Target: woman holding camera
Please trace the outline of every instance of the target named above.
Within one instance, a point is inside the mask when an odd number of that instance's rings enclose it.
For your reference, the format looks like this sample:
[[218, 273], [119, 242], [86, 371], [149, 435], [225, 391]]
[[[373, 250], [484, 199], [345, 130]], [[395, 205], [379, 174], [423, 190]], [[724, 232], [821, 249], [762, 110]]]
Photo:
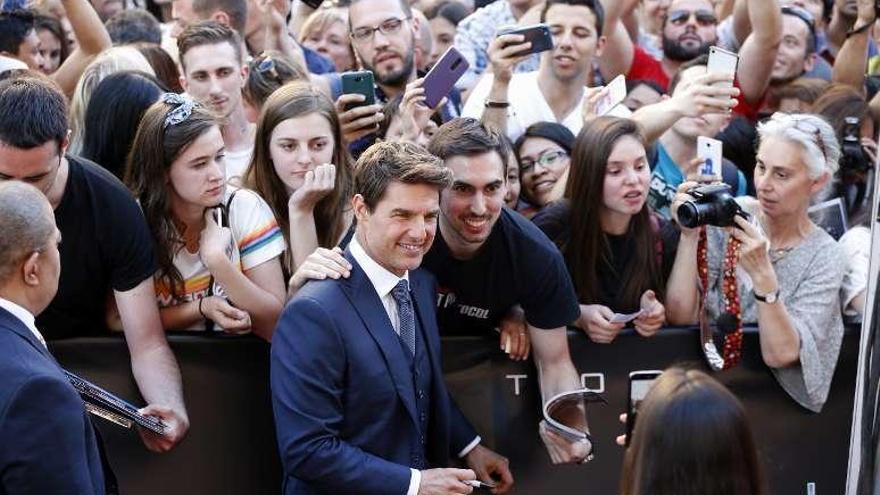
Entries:
[[665, 310], [662, 303], [664, 282], [674, 260], [675, 228], [650, 211], [646, 203], [651, 173], [647, 160], [643, 135], [638, 125], [631, 120], [612, 117], [601, 117], [592, 121], [580, 134], [574, 144], [569, 176], [563, 200], [545, 207], [532, 220], [560, 247], [579, 297], [581, 313], [576, 325], [587, 333], [591, 340], [598, 343], [611, 343], [628, 320], [615, 317], [615, 313], [631, 314], [642, 311], [633, 321], [636, 331], [645, 336], [654, 335], [665, 323]]
[[[683, 227], [675, 261], [668, 285], [667, 312], [670, 323], [693, 324], [699, 320], [701, 309], [708, 321], [722, 321], [739, 315], [745, 323], [757, 323], [762, 356], [784, 389], [803, 407], [818, 413], [826, 400], [841, 344], [843, 329], [840, 309], [839, 292], [845, 264], [841, 249], [827, 233], [813, 223], [807, 213], [812, 198], [821, 193], [837, 169], [840, 150], [834, 131], [827, 122], [815, 115], [777, 113], [758, 127], [759, 145], [754, 176], [757, 198], [743, 201], [743, 209], [752, 215], [753, 223], [737, 213], [725, 228], [692, 229]], [[680, 216], [679, 206], [695, 199], [686, 192], [698, 185], [690, 182], [680, 185], [672, 210]], [[714, 223], [725, 223], [725, 219], [715, 219]], [[703, 300], [699, 288], [704, 285]]]

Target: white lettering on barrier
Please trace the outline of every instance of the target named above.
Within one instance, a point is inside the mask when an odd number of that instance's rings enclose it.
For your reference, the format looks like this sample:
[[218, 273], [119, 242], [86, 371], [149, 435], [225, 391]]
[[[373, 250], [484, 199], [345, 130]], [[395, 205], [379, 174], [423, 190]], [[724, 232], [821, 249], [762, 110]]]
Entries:
[[[605, 382], [604, 373], [582, 373], [580, 376], [581, 387], [597, 393], [605, 393]], [[519, 396], [521, 392], [520, 381], [528, 378], [528, 374], [507, 374], [504, 378], [514, 380], [514, 395]], [[588, 383], [594, 386], [589, 386]]]
[[514, 395], [519, 397], [520, 393], [520, 380], [528, 378], [528, 375], [524, 374], [517, 374], [515, 375], [506, 375], [505, 378], [514, 380]]

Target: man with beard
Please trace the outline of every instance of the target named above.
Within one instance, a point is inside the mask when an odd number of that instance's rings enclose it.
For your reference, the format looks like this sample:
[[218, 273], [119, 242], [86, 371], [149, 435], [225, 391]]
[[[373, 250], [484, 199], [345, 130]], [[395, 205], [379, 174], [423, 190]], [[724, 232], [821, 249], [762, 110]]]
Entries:
[[590, 86], [594, 58], [601, 55], [606, 42], [602, 32], [604, 14], [601, 3], [595, 0], [548, 0], [541, 14], [541, 21], [549, 24], [555, 48], [542, 54], [539, 69], [534, 72], [514, 74], [513, 68], [531, 55], [521, 55], [527, 47], [523, 35], [507, 34], [495, 38], [489, 46], [489, 54], [492, 65], [492, 74], [483, 78], [473, 89], [462, 112], [464, 116], [478, 118], [505, 132], [514, 141], [533, 123], [543, 121], [557, 122], [568, 127], [576, 136], [583, 124], [582, 105], [587, 93], [584, 86]]
[[[638, 46], [634, 46], [629, 36], [616, 29], [608, 42], [603, 57], [623, 66], [628, 79], [645, 79], [654, 81], [663, 88], [668, 88], [670, 80], [681, 64], [709, 51], [710, 46], [716, 45], [718, 39], [716, 30], [718, 23], [712, 3], [708, 0], [674, 0], [670, 6], [662, 30], [663, 57], [659, 62]], [[737, 73], [737, 85], [742, 90], [739, 100], [751, 103], [761, 100], [769, 83], [771, 72], [781, 38], [781, 16], [777, 0], [745, 0], [752, 31], [742, 45]], [[620, 8], [614, 8], [606, 22], [610, 26], [616, 26], [619, 22]]]
[[203, 21], [189, 26], [178, 37], [179, 58], [182, 70], [181, 85], [187, 93], [200, 103], [210, 108], [225, 120], [221, 130], [226, 148], [225, 158], [227, 179], [242, 176], [250, 161], [253, 149], [255, 125], [248, 122], [242, 100], [242, 89], [247, 79], [248, 67], [243, 61], [242, 46], [239, 36], [233, 29], [216, 21]]
[[[382, 109], [384, 103], [404, 93], [407, 84], [415, 81], [418, 76], [415, 63], [414, 47], [421, 28], [420, 19], [414, 15], [407, 0], [354, 0], [349, 8], [350, 34], [355, 55], [363, 68], [372, 72], [376, 83], [376, 104], [356, 107], [346, 110], [349, 105], [364, 102], [363, 94], [343, 94], [337, 99], [336, 106], [344, 139], [352, 145], [352, 152], [356, 154], [370, 145], [380, 123], [385, 119]], [[460, 96], [454, 89], [449, 95], [447, 104], [438, 109], [444, 122], [459, 115]]]

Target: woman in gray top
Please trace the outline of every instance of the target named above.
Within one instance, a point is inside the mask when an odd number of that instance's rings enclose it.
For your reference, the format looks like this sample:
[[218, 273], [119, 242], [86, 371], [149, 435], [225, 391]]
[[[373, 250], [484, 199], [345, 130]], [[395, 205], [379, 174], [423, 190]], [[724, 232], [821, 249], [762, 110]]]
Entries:
[[[841, 248], [830, 236], [812, 222], [806, 213], [812, 198], [820, 193], [837, 170], [840, 149], [832, 127], [816, 115], [777, 113], [758, 127], [760, 142], [754, 176], [757, 198], [743, 201], [742, 206], [753, 214], [751, 223], [740, 216], [735, 219], [736, 227], [707, 228], [708, 287], [706, 312], [711, 321], [725, 311], [722, 266], [731, 236], [740, 242], [736, 276], [743, 322], [758, 324], [762, 357], [784, 389], [802, 406], [819, 413], [827, 397], [843, 335], [839, 295], [845, 264]], [[667, 287], [667, 318], [671, 323], [692, 324], [698, 320], [700, 305], [697, 263], [699, 229], [683, 229], [674, 266]], [[684, 192], [698, 184], [683, 183], [673, 204], [674, 212], [682, 202], [693, 199]]]

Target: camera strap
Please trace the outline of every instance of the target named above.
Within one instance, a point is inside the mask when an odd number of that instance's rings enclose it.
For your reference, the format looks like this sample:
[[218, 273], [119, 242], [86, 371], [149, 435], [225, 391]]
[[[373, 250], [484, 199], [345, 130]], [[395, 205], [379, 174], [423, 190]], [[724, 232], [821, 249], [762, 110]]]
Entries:
[[700, 227], [697, 255], [697, 265], [701, 291], [699, 312], [700, 324], [701, 348], [713, 370], [718, 371], [732, 368], [738, 364], [741, 358], [743, 333], [741, 304], [736, 275], [736, 269], [739, 255], [740, 241], [732, 237], [728, 237], [722, 268], [722, 282], [721, 286], [725, 314], [729, 316], [723, 319], [731, 324], [725, 330], [723, 337], [722, 352], [718, 352], [710, 323], [706, 311], [706, 303], [709, 290], [708, 261], [708, 241], [706, 227]]

